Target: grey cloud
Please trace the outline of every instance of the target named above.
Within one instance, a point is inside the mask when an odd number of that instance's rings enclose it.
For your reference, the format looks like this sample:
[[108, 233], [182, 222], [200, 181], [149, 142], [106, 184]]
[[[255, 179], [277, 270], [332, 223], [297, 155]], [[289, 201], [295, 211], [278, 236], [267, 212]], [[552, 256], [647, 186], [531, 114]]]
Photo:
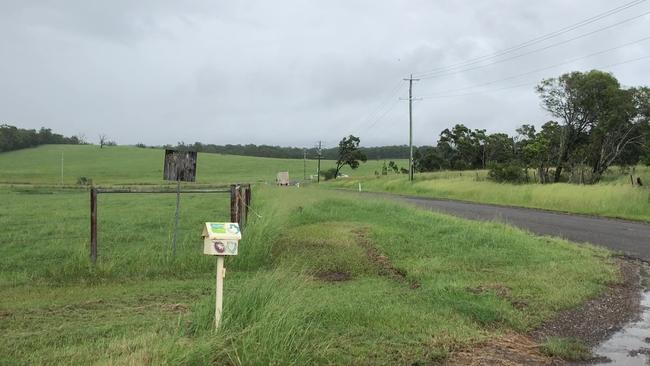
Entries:
[[[503, 49], [578, 21], [623, 3], [600, 0], [522, 2], [514, 0], [464, 1], [274, 1], [115, 1], [60, 1], [4, 2], [0, 4], [0, 121], [30, 128], [46, 126], [67, 134], [83, 133], [91, 139], [104, 132], [121, 143], [144, 142], [150, 144], [201, 141], [211, 143], [267, 143], [289, 145], [310, 145], [321, 138], [334, 144], [346, 133], [357, 130], [365, 145], [407, 143], [407, 104], [395, 100], [405, 96], [405, 90], [389, 99], [390, 91], [406, 75], [456, 63]], [[540, 108], [533, 87], [539, 80], [573, 70], [584, 70], [650, 54], [650, 41], [566, 65], [476, 89], [466, 88], [561, 62], [646, 36], [650, 18], [646, 17], [595, 35], [524, 57], [456, 75], [423, 80], [415, 84], [415, 95], [428, 95], [460, 89], [481, 94], [425, 100], [415, 103], [415, 139], [418, 144], [433, 143], [439, 131], [458, 121], [475, 128], [511, 132], [522, 123], [542, 123], [550, 117]], [[650, 85], [646, 61], [609, 68], [625, 85]], [[650, 10], [650, 4], [643, 4], [546, 43], [552, 43]], [[520, 83], [530, 83], [526, 87], [503, 89]], [[375, 107], [394, 105], [390, 111]], [[386, 111], [384, 119], [375, 120]]]

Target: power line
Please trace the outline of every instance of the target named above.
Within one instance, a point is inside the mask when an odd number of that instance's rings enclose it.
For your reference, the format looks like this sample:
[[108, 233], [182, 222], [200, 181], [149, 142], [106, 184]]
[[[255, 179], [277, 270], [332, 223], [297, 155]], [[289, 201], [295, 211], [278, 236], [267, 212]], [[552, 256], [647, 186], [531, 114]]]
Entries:
[[[494, 89], [458, 94], [449, 94], [433, 95], [421, 97], [421, 99], [427, 99], [450, 98], [466, 96], [477, 95], [493, 92], [535, 85], [536, 82], [528, 82], [526, 83], [518, 84], [510, 86]], [[598, 66], [598, 68], [606, 68], [618, 66], [642, 60], [650, 58], [650, 55], [646, 55], [639, 57], [625, 60], [620, 62], [604, 65]], [[475, 85], [475, 86], [466, 88], [466, 89], [478, 87], [483, 85]]]
[[553, 32], [542, 35], [516, 45], [493, 53], [480, 56], [453, 64], [434, 68], [427, 71], [416, 73], [417, 76], [421, 77], [430, 74], [443, 72], [452, 69], [467, 66], [514, 52], [521, 49], [556, 37], [582, 27], [640, 4], [647, 0], [635, 0], [591, 17], [574, 24], [565, 27]]
[[[361, 119], [359, 124], [355, 127], [351, 127], [348, 132], [359, 132], [354, 129], [359, 129], [369, 121], [373, 121], [372, 126], [376, 123], [378, 115], [380, 120], [387, 112], [384, 108], [389, 105], [389, 109], [388, 111], [392, 108], [389, 104], [390, 101], [397, 101], [397, 96], [404, 86], [401, 80], [391, 89], [391, 91], [385, 95], [389, 96], [384, 99], [379, 103], [378, 103], [374, 109], [363, 118]], [[382, 113], [382, 109], [384, 112]]]
[[487, 64], [479, 65], [472, 67], [443, 73], [439, 73], [420, 77], [422, 79], [426, 79], [437, 78], [457, 74], [482, 68], [507, 61], [519, 58], [565, 44], [612, 28], [635, 20], [650, 14], [650, 11], [643, 13], [608, 26], [601, 28], [573, 37], [569, 39], [539, 48], [507, 58], [501, 59]]
[[401, 100], [396, 98], [390, 105], [390, 107], [381, 115], [373, 121], [373, 123], [366, 129], [371, 129], [376, 126], [379, 121], [380, 121], [390, 113], [398, 103]]
[[572, 63], [576, 61], [602, 54], [643, 42], [649, 40], [650, 40], [650, 35], [634, 41], [586, 55], [574, 58], [552, 65], [539, 68], [522, 73], [499, 79], [494, 80], [487, 82], [466, 87], [453, 89], [439, 92], [431, 95], [424, 96], [424, 98], [434, 97], [439, 94], [444, 94], [457, 92], [488, 85], [494, 84], [500, 82], [514, 79], [557, 67]]

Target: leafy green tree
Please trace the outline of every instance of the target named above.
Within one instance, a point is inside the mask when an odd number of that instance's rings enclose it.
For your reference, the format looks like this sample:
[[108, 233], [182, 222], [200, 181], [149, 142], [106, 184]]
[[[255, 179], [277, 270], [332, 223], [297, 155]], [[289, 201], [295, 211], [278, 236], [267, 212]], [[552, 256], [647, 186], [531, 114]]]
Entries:
[[6, 124], [0, 124], [0, 152], [10, 151], [20, 149], [38, 146], [44, 144], [80, 144], [84, 142], [79, 137], [66, 137], [60, 134], [53, 133], [51, 129], [42, 128], [38, 131], [31, 129], [22, 129]]
[[[393, 161], [389, 161], [388, 168], [392, 170], [393, 170], [394, 173], [397, 174], [399, 173], [399, 168], [395, 162]], [[407, 172], [408, 174], [408, 169]]]
[[483, 165], [491, 163], [507, 163], [515, 159], [514, 144], [514, 140], [507, 133], [495, 133], [487, 136], [485, 140], [483, 151], [484, 152]]
[[559, 153], [559, 148], [562, 135], [562, 128], [556, 121], [549, 121], [542, 126], [540, 131], [536, 133], [534, 127], [529, 125], [522, 126], [518, 131], [522, 137], [520, 142], [521, 146], [520, 160], [527, 166], [534, 167], [537, 172], [538, 179], [540, 183], [548, 183], [551, 181], [549, 177], [549, 168], [558, 161]]
[[437, 148], [442, 158], [448, 162], [450, 168], [459, 170], [463, 169], [480, 168], [485, 167], [486, 158], [484, 152], [486, 139], [485, 130], [471, 130], [462, 124], [456, 124], [451, 130], [446, 129], [441, 132], [437, 145]]
[[445, 169], [449, 167], [448, 162], [440, 156], [436, 147], [429, 146], [425, 146], [419, 148], [414, 151], [414, 167], [415, 171], [420, 172], [428, 172]]
[[537, 91], [542, 101], [544, 108], [561, 121], [562, 131], [558, 158], [556, 164], [554, 181], [559, 181], [563, 169], [567, 167], [569, 160], [589, 163], [592, 167], [593, 181], [597, 181], [605, 170], [614, 162], [629, 145], [641, 141], [641, 131], [635, 112], [634, 91], [622, 89], [618, 81], [611, 74], [597, 70], [593, 70], [585, 73], [575, 72], [565, 74], [557, 78], [543, 80], [537, 87]]
[[324, 178], [325, 180], [329, 180], [334, 179], [338, 176], [336, 168], [329, 168], [331, 169], [324, 170], [320, 173]]
[[335, 177], [338, 177], [340, 170], [343, 166], [348, 165], [351, 169], [355, 169], [359, 167], [360, 162], [366, 162], [367, 158], [365, 154], [359, 149], [360, 139], [352, 135], [347, 136], [349, 137], [344, 137], [339, 143], [338, 157], [336, 165], [336, 173]]

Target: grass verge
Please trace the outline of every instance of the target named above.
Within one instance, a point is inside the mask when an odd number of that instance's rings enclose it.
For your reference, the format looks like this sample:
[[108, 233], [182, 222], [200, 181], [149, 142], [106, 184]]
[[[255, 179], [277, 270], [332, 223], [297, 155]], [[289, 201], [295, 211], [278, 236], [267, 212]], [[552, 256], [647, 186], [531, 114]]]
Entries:
[[[631, 187], [628, 176], [610, 173], [602, 183], [591, 185], [581, 185], [562, 183], [542, 185], [538, 184], [515, 184], [497, 183], [486, 180], [484, 171], [465, 171], [418, 174], [414, 182], [409, 182], [406, 175], [398, 175], [343, 179], [326, 183], [330, 187], [357, 190], [360, 184], [364, 191], [382, 192], [493, 204], [545, 209], [566, 212], [627, 219], [650, 222], [650, 190], [646, 187]], [[649, 177], [643, 181], [650, 180], [650, 169], [638, 167], [637, 174]]]

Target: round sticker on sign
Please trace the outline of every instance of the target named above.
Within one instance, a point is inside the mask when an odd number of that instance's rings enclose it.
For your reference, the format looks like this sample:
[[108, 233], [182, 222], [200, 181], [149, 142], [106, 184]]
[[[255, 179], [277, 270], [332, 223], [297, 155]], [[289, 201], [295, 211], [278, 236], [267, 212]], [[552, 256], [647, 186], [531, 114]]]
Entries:
[[224, 253], [226, 248], [225, 244], [221, 241], [214, 241], [213, 246], [214, 244], [214, 248], [217, 253]]
[[228, 225], [227, 229], [228, 233], [233, 234], [238, 234], [240, 231], [239, 226], [236, 224], [232, 223]]

